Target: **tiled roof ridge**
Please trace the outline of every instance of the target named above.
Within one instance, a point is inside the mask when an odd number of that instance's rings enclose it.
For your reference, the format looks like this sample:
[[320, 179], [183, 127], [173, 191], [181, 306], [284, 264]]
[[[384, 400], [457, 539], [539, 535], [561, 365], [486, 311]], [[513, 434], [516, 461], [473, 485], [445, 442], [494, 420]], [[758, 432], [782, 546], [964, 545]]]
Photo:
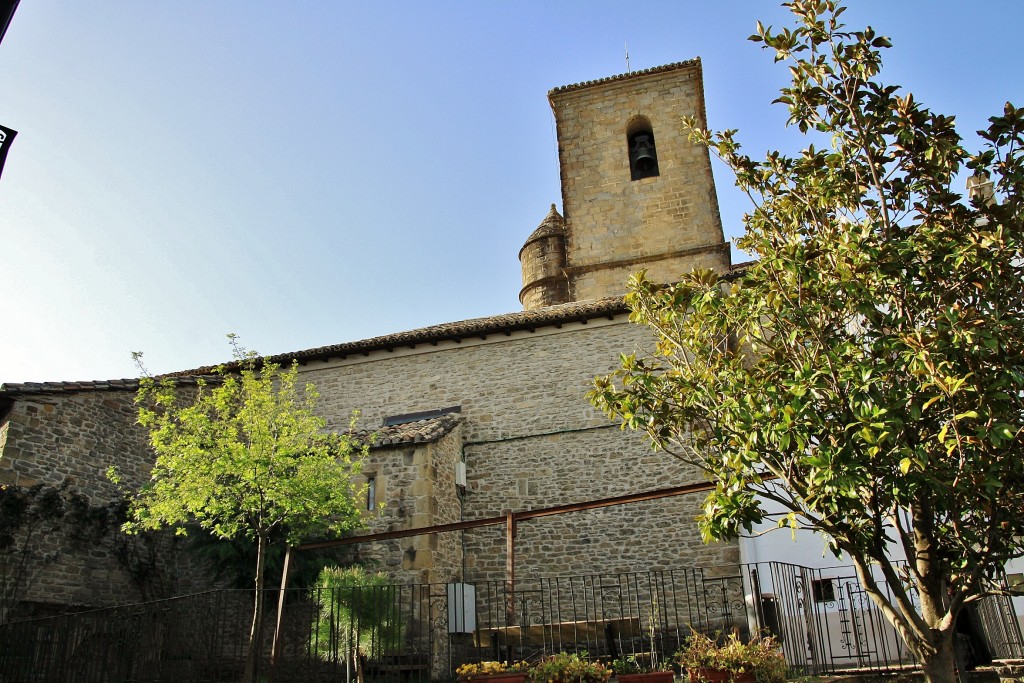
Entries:
[[419, 443], [428, 443], [436, 441], [449, 433], [462, 421], [462, 417], [456, 413], [447, 413], [440, 416], [389, 426], [357, 431], [351, 434], [356, 441], [369, 444], [373, 448]]
[[[602, 317], [610, 317], [629, 312], [623, 297], [609, 297], [602, 299], [561, 304], [537, 309], [477, 318], [425, 327], [366, 339], [271, 356], [268, 360], [282, 364], [296, 360], [301, 363], [360, 354], [367, 355], [374, 351], [406, 347], [413, 348], [420, 344], [436, 344], [441, 341], [456, 341], [473, 336], [484, 338], [489, 335], [524, 330], [533, 331], [543, 327], [558, 326], [571, 322], [581, 322]], [[0, 396], [96, 391], [138, 390], [139, 379], [112, 379], [107, 380], [9, 383], [0, 383]], [[157, 378], [172, 378], [191, 384], [200, 378], [210, 381], [219, 366], [231, 370], [235, 364], [230, 363], [168, 373]], [[726, 277], [735, 277], [752, 261], [734, 265]]]
[[622, 74], [619, 74], [592, 80], [561, 86], [552, 89], [548, 92], [549, 97], [553, 95], [617, 81], [626, 80], [647, 75], [661, 73], [687, 67], [700, 66], [701, 62], [700, 57], [695, 58]]
[[[18, 383], [0, 383], [0, 396], [9, 395], [38, 394], [67, 393], [81, 391], [137, 391], [141, 382], [138, 378], [73, 381], [28, 382]], [[216, 381], [220, 379], [210, 373], [202, 374], [194, 373], [171, 378], [178, 384], [187, 385], [194, 385], [201, 379], [205, 381]]]
[[[413, 348], [421, 344], [436, 344], [442, 341], [460, 341], [468, 337], [478, 337], [482, 339], [492, 334], [525, 330], [534, 331], [539, 328], [553, 326], [557, 327], [570, 322], [579, 322], [602, 317], [610, 317], [627, 312], [623, 297], [609, 297], [585, 302], [572, 302], [533, 310], [502, 314], [435, 325], [366, 339], [269, 356], [266, 360], [276, 363], [289, 363], [294, 360], [302, 364], [315, 360], [327, 360], [331, 358], [344, 358], [357, 354], [366, 355], [377, 350], [392, 350], [402, 347]], [[185, 376], [213, 372], [214, 366], [166, 374], [167, 377]], [[235, 365], [230, 363], [223, 366], [230, 369]]]

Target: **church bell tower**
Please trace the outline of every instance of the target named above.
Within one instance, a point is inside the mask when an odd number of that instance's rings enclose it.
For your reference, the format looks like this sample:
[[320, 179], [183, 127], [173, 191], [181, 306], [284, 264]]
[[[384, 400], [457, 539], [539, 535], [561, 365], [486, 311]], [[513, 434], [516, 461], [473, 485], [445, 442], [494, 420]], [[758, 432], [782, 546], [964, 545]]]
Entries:
[[671, 282], [695, 268], [711, 268], [725, 273], [730, 267], [730, 250], [723, 233], [708, 149], [689, 142], [681, 128], [681, 117], [693, 116], [701, 126], [706, 125], [701, 63], [696, 59], [637, 72], [556, 88], [549, 92], [549, 101], [556, 119], [563, 213], [559, 214], [554, 206], [520, 252], [523, 276], [520, 300], [526, 310], [561, 303], [624, 295], [628, 275], [645, 268], [652, 281]]

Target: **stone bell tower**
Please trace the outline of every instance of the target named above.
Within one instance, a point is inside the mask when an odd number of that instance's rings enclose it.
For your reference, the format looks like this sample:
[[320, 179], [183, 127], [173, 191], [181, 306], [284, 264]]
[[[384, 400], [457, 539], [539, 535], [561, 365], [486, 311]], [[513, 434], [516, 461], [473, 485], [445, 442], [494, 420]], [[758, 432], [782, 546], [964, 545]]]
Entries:
[[634, 272], [646, 268], [651, 279], [668, 283], [694, 268], [710, 268], [723, 272], [730, 268], [730, 248], [724, 238], [708, 150], [689, 142], [681, 128], [681, 117], [692, 116], [705, 126], [705, 115], [701, 64], [698, 58], [637, 72], [556, 88], [548, 93], [556, 121], [564, 216], [554, 206], [520, 252], [523, 276], [520, 300], [526, 310], [560, 303], [588, 300], [624, 294], [626, 279]]

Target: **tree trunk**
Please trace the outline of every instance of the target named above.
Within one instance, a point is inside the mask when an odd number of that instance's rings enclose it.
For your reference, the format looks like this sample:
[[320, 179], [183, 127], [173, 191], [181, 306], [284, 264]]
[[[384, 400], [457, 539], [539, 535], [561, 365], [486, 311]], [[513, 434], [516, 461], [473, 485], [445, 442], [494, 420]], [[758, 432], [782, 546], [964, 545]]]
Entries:
[[243, 683], [256, 683], [256, 677], [258, 673], [258, 666], [261, 656], [262, 630], [262, 619], [264, 600], [263, 592], [264, 582], [264, 570], [267, 540], [263, 534], [257, 534], [258, 544], [257, 548], [256, 591], [253, 620], [251, 629]]
[[922, 658], [921, 664], [925, 680], [929, 683], [956, 683], [958, 679], [956, 668], [954, 644], [954, 633], [948, 631], [936, 634], [941, 639], [936, 645], [936, 649], [933, 655]]
[[[957, 683], [956, 662], [954, 616], [946, 614], [946, 584], [940, 580], [935, 580], [931, 565], [927, 562], [919, 562], [921, 576], [915, 583], [920, 605], [920, 618], [915, 620], [907, 611], [907, 604], [891, 604], [891, 593], [883, 594], [872, 579], [870, 567], [866, 563], [866, 559], [848, 550], [856, 566], [859, 583], [904, 641], [922, 669], [925, 680], [929, 683]], [[887, 557], [874, 558], [881, 564], [888, 561]], [[890, 578], [889, 583], [894, 584], [896, 579]], [[888, 574], [893, 575], [890, 564]]]

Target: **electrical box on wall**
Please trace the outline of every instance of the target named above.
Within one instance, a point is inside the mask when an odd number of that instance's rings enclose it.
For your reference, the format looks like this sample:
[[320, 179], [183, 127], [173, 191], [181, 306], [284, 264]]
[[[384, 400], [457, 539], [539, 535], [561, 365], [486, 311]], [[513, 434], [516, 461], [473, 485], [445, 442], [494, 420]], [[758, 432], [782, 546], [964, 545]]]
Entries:
[[466, 463], [461, 461], [455, 463], [455, 479], [458, 486], [464, 487], [467, 485], [466, 472]]

